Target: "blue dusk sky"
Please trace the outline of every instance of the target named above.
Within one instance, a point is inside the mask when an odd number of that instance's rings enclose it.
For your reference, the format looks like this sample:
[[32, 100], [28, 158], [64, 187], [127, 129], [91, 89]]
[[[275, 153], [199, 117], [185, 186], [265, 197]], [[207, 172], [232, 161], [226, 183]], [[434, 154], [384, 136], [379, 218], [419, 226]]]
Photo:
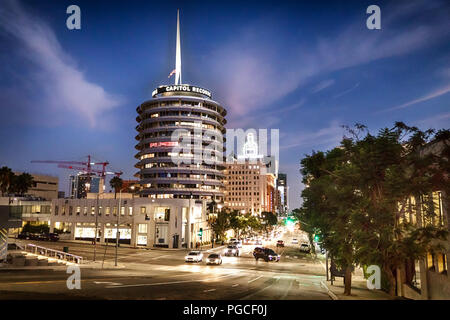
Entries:
[[[280, 172], [287, 172], [291, 209], [300, 206], [301, 182], [299, 160], [313, 150], [327, 150], [337, 145], [344, 134], [341, 125], [366, 124], [372, 132], [400, 121], [423, 128], [450, 128], [450, 6], [447, 0], [367, 1], [129, 1], [21, 1], [1, 0], [0, 9], [0, 165], [29, 172], [54, 174], [60, 176], [60, 189], [67, 192], [69, 171], [52, 165], [30, 164], [33, 159], [80, 160], [90, 153], [98, 160], [109, 160], [113, 169], [124, 171], [123, 178], [132, 178], [136, 171], [135, 165], [136, 106], [151, 98], [151, 91], [159, 85], [173, 83], [167, 78], [175, 64], [176, 9], [181, 9], [182, 74], [183, 82], [207, 88], [228, 110], [228, 128], [264, 128], [280, 130]], [[81, 7], [81, 30], [68, 30], [66, 26], [66, 8], [73, 3]], [[381, 7], [381, 30], [369, 30], [366, 26], [366, 8], [373, 3]]]

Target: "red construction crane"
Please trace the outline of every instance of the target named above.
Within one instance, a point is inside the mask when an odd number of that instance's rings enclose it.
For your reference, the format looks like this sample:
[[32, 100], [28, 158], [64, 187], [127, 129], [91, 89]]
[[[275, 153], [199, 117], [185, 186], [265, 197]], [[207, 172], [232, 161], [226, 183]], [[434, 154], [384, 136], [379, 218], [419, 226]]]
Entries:
[[[61, 168], [76, 170], [81, 171], [89, 175], [94, 174], [101, 176], [99, 177], [104, 177], [108, 174], [113, 174], [119, 176], [123, 174], [121, 171], [117, 172], [106, 171], [106, 168], [109, 164], [109, 162], [91, 162], [91, 157], [89, 154], [87, 157], [87, 161], [73, 161], [41, 160], [34, 160], [30, 163], [49, 163], [58, 164], [58, 167]], [[101, 169], [97, 167], [95, 166], [101, 166]]]

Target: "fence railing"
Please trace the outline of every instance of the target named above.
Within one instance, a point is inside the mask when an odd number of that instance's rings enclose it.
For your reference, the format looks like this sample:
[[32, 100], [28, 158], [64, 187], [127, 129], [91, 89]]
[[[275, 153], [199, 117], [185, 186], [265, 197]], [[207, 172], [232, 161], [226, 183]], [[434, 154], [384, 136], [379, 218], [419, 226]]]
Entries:
[[63, 260], [74, 263], [81, 264], [83, 263], [83, 258], [80, 256], [75, 255], [65, 252], [47, 248], [40, 246], [39, 246], [32, 244], [27, 244], [24, 248], [26, 252], [29, 252], [38, 255], [46, 256], [47, 257], [56, 259]]

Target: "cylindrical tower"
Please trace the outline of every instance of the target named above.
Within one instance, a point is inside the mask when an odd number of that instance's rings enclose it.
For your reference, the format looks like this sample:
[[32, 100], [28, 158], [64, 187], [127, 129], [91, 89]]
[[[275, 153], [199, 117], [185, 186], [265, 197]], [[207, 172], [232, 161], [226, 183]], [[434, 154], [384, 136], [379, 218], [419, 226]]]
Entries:
[[224, 168], [223, 164], [224, 144], [223, 140], [226, 110], [217, 102], [211, 99], [211, 93], [205, 89], [189, 85], [161, 86], [154, 90], [152, 99], [145, 102], [137, 107], [138, 115], [136, 119], [138, 123], [136, 130], [138, 131], [136, 148], [138, 152], [135, 156], [138, 160], [136, 167], [140, 170], [136, 175], [140, 180], [142, 187], [141, 196], [159, 198], [178, 198], [211, 199], [222, 202], [224, 195]]

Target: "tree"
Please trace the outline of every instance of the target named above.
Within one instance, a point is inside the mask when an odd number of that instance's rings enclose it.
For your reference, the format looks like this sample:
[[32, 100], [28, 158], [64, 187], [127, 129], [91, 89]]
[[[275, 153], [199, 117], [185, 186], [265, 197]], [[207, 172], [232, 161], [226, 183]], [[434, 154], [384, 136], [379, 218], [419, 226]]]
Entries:
[[32, 176], [27, 173], [23, 173], [19, 175], [13, 175], [11, 181], [8, 191], [12, 193], [17, 193], [21, 195], [23, 195], [34, 185], [34, 181]]
[[14, 176], [14, 174], [11, 169], [5, 166], [4, 165], [1, 169], [0, 167], [0, 191], [2, 192], [2, 196], [3, 195], [8, 192], [8, 188], [9, 189], [12, 182], [12, 180]]
[[242, 231], [244, 231], [245, 230], [247, 226], [246, 222], [246, 218], [245, 216], [240, 214], [238, 210], [233, 210], [229, 215], [230, 226], [234, 231], [238, 239], [240, 238]]
[[117, 192], [122, 188], [123, 184], [123, 180], [119, 177], [115, 176], [110, 180], [110, 184], [111, 188], [113, 188], [115, 192], [115, 200], [116, 198]]
[[[380, 130], [376, 136], [371, 135], [363, 125], [357, 124], [354, 129], [346, 127], [352, 137], [344, 137], [340, 146], [326, 152], [315, 152], [301, 160], [303, 181], [306, 187], [301, 194], [304, 200], [302, 207], [298, 211], [299, 219], [309, 224], [310, 232], [317, 230], [321, 233], [323, 245], [335, 260], [336, 264], [346, 269], [346, 280], [351, 276], [351, 263], [366, 265], [376, 264], [380, 266], [389, 283], [389, 293], [395, 296], [396, 284], [394, 272], [403, 266], [407, 260], [423, 258], [428, 250], [440, 250], [433, 240], [446, 238], [446, 231], [439, 226], [429, 224], [413, 223], [407, 217], [420, 212], [420, 220], [433, 219], [434, 211], [433, 203], [427, 203], [434, 190], [448, 190], [450, 148], [448, 144], [450, 134], [448, 130], [442, 130], [435, 134], [432, 130], [422, 131], [399, 122], [393, 128]], [[346, 282], [344, 294], [350, 294], [351, 290], [350, 280]], [[412, 196], [423, 200], [416, 204], [411, 201]]]
[[226, 231], [230, 228], [230, 224], [226, 210], [220, 210], [218, 213], [217, 218], [212, 222], [211, 226], [215, 234], [219, 239], [224, 240]]

